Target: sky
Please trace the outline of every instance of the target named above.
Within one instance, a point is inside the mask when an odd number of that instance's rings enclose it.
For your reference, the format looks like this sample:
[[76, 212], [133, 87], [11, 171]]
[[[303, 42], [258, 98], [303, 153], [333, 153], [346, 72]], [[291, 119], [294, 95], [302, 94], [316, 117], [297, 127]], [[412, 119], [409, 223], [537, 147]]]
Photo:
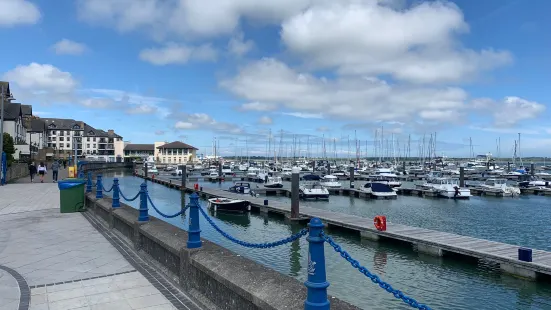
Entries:
[[362, 155], [403, 154], [409, 147], [411, 156], [417, 156], [424, 137], [426, 149], [431, 135], [436, 135], [436, 155], [469, 156], [472, 148], [475, 154], [491, 153], [505, 157], [512, 157], [514, 141], [521, 132], [520, 156], [549, 156], [551, 149], [551, 95], [548, 89], [551, 77], [551, 40], [546, 32], [550, 27], [551, 2], [546, 0], [419, 1], [397, 0], [91, 0], [60, 1], [42, 0], [0, 0], [0, 34], [2, 38], [0, 79], [8, 81], [16, 101], [33, 105], [34, 114], [44, 117], [73, 118], [104, 130], [113, 129], [131, 143], [179, 140], [198, 147], [203, 154], [211, 154], [213, 140], [217, 139], [222, 155], [265, 155], [269, 136], [274, 143], [270, 148], [283, 154], [300, 141], [301, 156], [305, 154], [307, 140], [311, 143], [309, 153], [322, 153], [324, 140], [326, 155], [356, 153], [354, 139], [359, 139]]

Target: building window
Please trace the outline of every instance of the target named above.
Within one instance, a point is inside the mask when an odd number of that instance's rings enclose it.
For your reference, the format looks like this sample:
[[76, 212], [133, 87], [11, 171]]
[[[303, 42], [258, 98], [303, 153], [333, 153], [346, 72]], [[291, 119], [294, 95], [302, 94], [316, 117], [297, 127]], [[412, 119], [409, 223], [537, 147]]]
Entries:
[[70, 131], [66, 131], [66, 135], [70, 135]]
[[68, 142], [66, 145], [67, 148], [70, 148], [70, 144]]
[[59, 140], [60, 141], [64, 141], [64, 137], [62, 135]]
[[74, 130], [79, 130], [80, 128], [80, 126], [76, 124], [72, 127]]
[[87, 138], [87, 142], [90, 142], [90, 138], [88, 136]]
[[56, 125], [54, 124], [50, 124], [49, 123], [48, 128], [56, 128]]
[[90, 144], [87, 144], [87, 148], [90, 148]]
[[94, 136], [93, 141], [94, 142], [96, 142], [96, 138]]

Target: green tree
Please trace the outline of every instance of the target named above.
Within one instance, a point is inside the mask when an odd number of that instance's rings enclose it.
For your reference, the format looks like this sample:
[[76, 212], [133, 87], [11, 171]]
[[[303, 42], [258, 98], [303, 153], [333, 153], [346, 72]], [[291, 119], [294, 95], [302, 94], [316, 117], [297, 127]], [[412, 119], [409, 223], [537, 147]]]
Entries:
[[9, 133], [4, 133], [3, 136], [3, 151], [6, 152], [8, 165], [10, 166], [14, 159], [13, 155], [15, 152], [14, 141], [12, 137]]

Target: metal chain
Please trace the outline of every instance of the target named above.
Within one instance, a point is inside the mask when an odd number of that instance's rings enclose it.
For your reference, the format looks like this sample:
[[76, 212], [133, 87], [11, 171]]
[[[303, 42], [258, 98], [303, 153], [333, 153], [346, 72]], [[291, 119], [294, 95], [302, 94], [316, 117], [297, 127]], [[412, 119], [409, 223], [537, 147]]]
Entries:
[[303, 229], [297, 233], [286, 238], [274, 242], [264, 243], [251, 243], [239, 240], [230, 235], [225, 232], [219, 227], [217, 225], [199, 205], [198, 208], [205, 218], [211, 225], [216, 230], [222, 235], [226, 238], [235, 243], [245, 247], [252, 248], [270, 248], [280, 246], [294, 241], [299, 239], [304, 236], [308, 233], [308, 229]]
[[114, 183], [109, 190], [106, 190], [104, 186], [103, 188], [103, 184], [102, 187], [103, 191], [109, 193], [107, 192], [111, 192], [113, 190], [114, 186]]
[[185, 208], [178, 212], [172, 215], [167, 215], [161, 212], [155, 205], [152, 201], [148, 193], [147, 197], [149, 202], [155, 211], [160, 215], [166, 218], [173, 218], [181, 215], [184, 214], [189, 207], [189, 205], [188, 204]]
[[330, 245], [334, 248], [334, 250], [338, 253], [351, 264], [354, 268], [358, 269], [361, 273], [370, 278], [372, 282], [378, 285], [385, 290], [412, 307], [422, 310], [428, 310], [432, 309], [429, 306], [419, 303], [414, 299], [405, 295], [402, 291], [394, 289], [391, 285], [387, 283], [382, 280], [376, 275], [372, 274], [367, 268], [361, 265], [358, 261], [354, 259], [334, 241], [331, 237], [326, 235], [322, 232], [321, 234], [323, 239]]
[[140, 196], [141, 192], [139, 191], [134, 198], [130, 199], [129, 199], [124, 195], [120, 189], [119, 187], [119, 193], [122, 198], [127, 201], [133, 201], [135, 200]]

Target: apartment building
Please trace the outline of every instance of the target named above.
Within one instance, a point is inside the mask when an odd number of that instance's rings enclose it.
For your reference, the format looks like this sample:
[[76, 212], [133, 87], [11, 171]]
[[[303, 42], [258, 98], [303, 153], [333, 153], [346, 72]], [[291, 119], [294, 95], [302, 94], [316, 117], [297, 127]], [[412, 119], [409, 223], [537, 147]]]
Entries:
[[162, 142], [155, 142], [155, 157], [159, 163], [176, 164], [183, 164], [188, 162], [192, 162], [196, 157], [196, 152], [198, 149], [188, 144], [184, 143], [180, 141], [175, 141], [170, 143]]

